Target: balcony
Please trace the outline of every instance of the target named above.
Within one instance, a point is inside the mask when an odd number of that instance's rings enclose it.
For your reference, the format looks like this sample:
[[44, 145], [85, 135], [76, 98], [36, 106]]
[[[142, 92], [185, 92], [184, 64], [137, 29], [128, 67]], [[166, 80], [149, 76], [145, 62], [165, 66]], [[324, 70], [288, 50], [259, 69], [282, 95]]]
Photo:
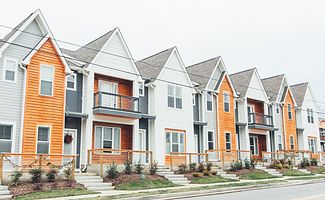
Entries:
[[258, 113], [249, 113], [248, 116], [248, 124], [249, 128], [261, 129], [268, 130], [273, 130], [274, 128], [273, 121], [273, 117], [269, 115], [266, 115]]
[[94, 114], [103, 114], [132, 118], [141, 118], [141, 112], [139, 112], [139, 98], [130, 96], [125, 96], [117, 94], [110, 93], [104, 92], [98, 92], [94, 94], [94, 109], [93, 107]]

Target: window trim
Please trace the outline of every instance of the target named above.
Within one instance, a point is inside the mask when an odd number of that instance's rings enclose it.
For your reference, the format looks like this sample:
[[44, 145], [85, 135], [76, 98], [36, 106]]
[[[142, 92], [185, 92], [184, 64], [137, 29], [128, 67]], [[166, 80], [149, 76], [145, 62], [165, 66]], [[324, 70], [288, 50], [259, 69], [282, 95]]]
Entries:
[[[214, 110], [213, 97], [213, 92], [211, 91], [207, 91], [206, 96], [206, 111], [211, 112], [215, 111]], [[209, 92], [211, 96], [211, 110], [208, 109], [208, 103], [209, 99], [208, 101], [208, 96]]]
[[[101, 135], [102, 134], [100, 147], [103, 148], [104, 148], [103, 145], [104, 139], [103, 134], [104, 128], [112, 128], [112, 149], [114, 149], [114, 144], [115, 132], [114, 130], [115, 128], [120, 130], [120, 134], [119, 138], [120, 136], [119, 143], [120, 141], [119, 147], [121, 150], [122, 134], [122, 129], [121, 127], [107, 126], [95, 125], [95, 129], [94, 127], [95, 135], [96, 133], [96, 131], [97, 127], [101, 127], [102, 129]], [[122, 153], [120, 152], [109, 152], [103, 151], [103, 154], [115, 155], [119, 155]], [[97, 139], [93, 140], [96, 141], [96, 140]], [[96, 134], [95, 136], [96, 138]], [[95, 147], [95, 144], [94, 145]]]
[[[224, 110], [224, 112], [229, 113], [230, 113], [230, 100], [230, 96], [229, 92], [225, 91], [223, 93], [223, 102], [224, 106], [223, 104]], [[229, 103], [228, 104], [228, 111], [225, 110], [226, 106], [225, 108], [225, 103]], [[228, 98], [229, 101], [227, 102], [225, 100], [225, 95], [227, 95], [229, 99]]]
[[[3, 125], [8, 125], [12, 126], [12, 133], [11, 137], [12, 135], [11, 141], [12, 143], [11, 148], [11, 152], [9, 153], [15, 152], [15, 144], [16, 128], [16, 122], [10, 121], [0, 121], [0, 124]], [[9, 140], [0, 139], [0, 140], [7, 141]]]
[[[8, 57], [4, 57], [3, 60], [3, 70], [2, 79], [4, 82], [13, 83], [17, 83], [18, 73], [18, 60], [13, 58]], [[12, 80], [6, 80], [7, 63], [7, 62], [8, 61], [14, 61], [15, 63], [15, 72], [14, 70], [15, 74], [13, 82]]]
[[[252, 146], [254, 146], [254, 149], [256, 151], [251, 154], [253, 155], [259, 155], [259, 140], [258, 136], [252, 135], [253, 136], [249, 136], [249, 144], [250, 148]], [[253, 145], [250, 144], [250, 138], [253, 138]], [[255, 149], [255, 140], [257, 142], [256, 145], [257, 148]]]
[[[139, 81], [138, 84], [139, 89], [138, 93], [139, 91], [139, 96], [140, 96], [144, 97], [145, 95], [145, 85], [143, 81]], [[141, 95], [140, 90], [141, 89], [142, 89], [143, 93]], [[140, 87], [141, 85], [141, 88]]]
[[[290, 135], [289, 138], [290, 150], [294, 150], [295, 148], [294, 136], [292, 135]], [[294, 141], [293, 142], [293, 143], [290, 142]], [[292, 140], [290, 139], [293, 138]], [[292, 147], [293, 145], [293, 149]]]
[[42, 154], [44, 153], [39, 153], [37, 152], [38, 144], [39, 142], [44, 143], [46, 142], [42, 141], [38, 141], [38, 133], [39, 127], [49, 128], [49, 135], [48, 139], [49, 138], [48, 142], [49, 146], [48, 153], [46, 154], [50, 154], [51, 150], [51, 140], [52, 126], [47, 124], [39, 124], [38, 126], [37, 124], [36, 135], [36, 146], [35, 150], [36, 154]]
[[[231, 133], [229, 132], [225, 132], [225, 150], [227, 151], [231, 151], [232, 150], [231, 145], [232, 147], [231, 137]], [[229, 134], [229, 138], [230, 140], [231, 141], [227, 142], [226, 138], [227, 139], [226, 135], [227, 137], [227, 134]], [[230, 149], [227, 149], [227, 143], [231, 144], [230, 145]]]
[[[40, 64], [39, 80], [39, 94], [40, 96], [49, 97], [53, 97], [54, 95], [54, 83], [55, 71], [55, 67], [52, 65], [44, 64]], [[52, 88], [51, 95], [49, 95], [41, 94], [41, 81], [42, 81], [41, 77], [42, 71], [42, 67], [51, 67], [53, 69], [52, 80]]]
[[74, 75], [75, 79], [74, 77], [74, 88], [69, 88], [68, 85], [68, 77], [66, 79], [66, 89], [72, 91], [76, 91], [77, 89], [77, 76], [78, 76], [76, 72], [74, 72], [72, 73], [66, 76], [68, 76]]
[[195, 106], [196, 106], [196, 94], [192, 94], [192, 105]]
[[289, 120], [293, 120], [293, 118], [292, 107], [290, 103], [288, 103], [287, 111], [288, 113], [288, 118]]
[[[316, 137], [312, 137], [308, 136], [308, 145], [309, 151], [313, 152], [311, 153], [316, 153], [317, 151], [317, 138]], [[311, 146], [310, 143], [311, 145], [311, 140], [315, 141], [313, 143], [314, 147], [313, 145], [314, 148], [314, 151], [311, 150]]]
[[[167, 87], [167, 106], [168, 108], [182, 110], [183, 108], [183, 90], [182, 92], [183, 88], [182, 87], [170, 84], [168, 84]], [[168, 98], [171, 97], [173, 98], [173, 105], [171, 108], [168, 104]], [[181, 99], [181, 108], [178, 108], [176, 104], [177, 104], [176, 101], [177, 103], [177, 98], [180, 99]], [[173, 92], [172, 96], [169, 95], [168, 90], [169, 87], [172, 87], [173, 88]], [[179, 98], [177, 95], [177, 91], [176, 93], [177, 88], [179, 88], [181, 93], [181, 95]]]
[[[165, 153], [166, 155], [170, 155], [170, 153], [171, 152], [173, 152], [172, 149], [173, 144], [178, 144], [178, 152], [176, 153], [180, 153], [186, 152], [186, 135], [185, 131], [177, 130], [167, 130], [169, 129], [165, 130]], [[167, 145], [166, 141], [166, 137], [167, 133], [169, 133], [170, 147], [170, 151], [168, 154], [167, 152], [166, 145]], [[183, 141], [184, 151], [182, 152], [180, 150], [181, 144], [180, 139], [180, 135], [183, 134], [184, 136], [184, 143]], [[173, 133], [177, 133], [178, 141], [178, 143], [173, 143], [172, 139], [172, 135]]]
[[211, 142], [213, 142], [213, 149], [216, 149], [216, 145], [215, 136], [214, 130], [207, 130], [207, 148], [209, 151], [209, 144], [210, 140], [209, 142], [208, 136], [210, 131], [212, 134], [212, 141]]
[[[283, 150], [283, 139], [282, 134], [277, 134], [277, 142], [278, 150], [282, 150]], [[279, 147], [279, 145], [281, 145], [281, 149]], [[279, 140], [279, 136], [281, 139], [282, 140]]]

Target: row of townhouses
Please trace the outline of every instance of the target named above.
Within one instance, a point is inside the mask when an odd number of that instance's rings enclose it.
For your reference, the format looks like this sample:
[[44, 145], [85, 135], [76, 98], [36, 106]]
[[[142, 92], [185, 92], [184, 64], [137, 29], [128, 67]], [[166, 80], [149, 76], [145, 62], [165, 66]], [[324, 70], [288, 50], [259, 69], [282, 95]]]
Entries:
[[[150, 158], [160, 165], [169, 165], [173, 153], [209, 153], [209, 159], [218, 161], [223, 155], [222, 150], [246, 152], [257, 158], [262, 158], [262, 152], [275, 152], [279, 150], [308, 150], [315, 153], [321, 151], [319, 127], [318, 107], [309, 82], [290, 86], [287, 76], [283, 74], [261, 79], [256, 67], [230, 75], [222, 58], [218, 57], [185, 67], [177, 47], [173, 47], [135, 62], [119, 29], [114, 29], [83, 46], [75, 50], [64, 49], [59, 47], [41, 12], [37, 10], [25, 19], [0, 41], [0, 152], [4, 153], [70, 155], [78, 154], [76, 161], [76, 169], [82, 169], [91, 163], [96, 163], [100, 159], [107, 163], [113, 161], [118, 164], [122, 164], [131, 156], [126, 151], [131, 150], [133, 161], [148, 163]], [[26, 157], [15, 161], [18, 164], [29, 164]], [[193, 161], [199, 162], [202, 158], [198, 155]], [[93, 153], [101, 150], [101, 158]], [[141, 152], [152, 152], [151, 157]], [[12, 166], [8, 164], [7, 171]]]

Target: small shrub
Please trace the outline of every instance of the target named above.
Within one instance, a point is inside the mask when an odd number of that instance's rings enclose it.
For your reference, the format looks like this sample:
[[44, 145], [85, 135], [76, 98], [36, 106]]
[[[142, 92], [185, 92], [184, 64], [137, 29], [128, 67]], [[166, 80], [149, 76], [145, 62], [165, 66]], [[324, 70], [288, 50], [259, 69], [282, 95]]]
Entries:
[[31, 176], [32, 182], [33, 183], [39, 183], [41, 182], [41, 178], [43, 177], [41, 177], [44, 172], [42, 169], [36, 168], [35, 169], [31, 169], [29, 172], [29, 173], [32, 177]]
[[209, 161], [206, 165], [206, 167], [207, 171], [211, 172], [212, 168], [212, 163], [209, 163]]
[[190, 163], [189, 166], [191, 172], [192, 172], [196, 171], [197, 165], [197, 163]]
[[156, 174], [158, 169], [158, 165], [157, 162], [153, 162], [150, 166], [149, 171], [150, 174], [152, 175]]
[[283, 165], [280, 163], [277, 164], [276, 165], [275, 163], [274, 168], [279, 169], [283, 169]]
[[230, 167], [230, 171], [237, 171], [242, 169], [243, 165], [241, 161], [234, 161], [236, 162], [232, 162]]
[[245, 159], [244, 160], [244, 165], [246, 169], [250, 169], [251, 165], [251, 163], [247, 158]]
[[193, 177], [201, 177], [201, 174], [197, 173], [193, 173]]
[[178, 165], [178, 172], [181, 174], [185, 174], [187, 172], [188, 168], [186, 164], [182, 164]]
[[203, 175], [206, 176], [211, 176], [211, 173], [210, 172], [206, 170], [206, 171], [203, 172]]
[[115, 179], [117, 177], [118, 173], [117, 169], [117, 165], [113, 162], [113, 163], [108, 166], [110, 167], [107, 167], [107, 176], [112, 179]]
[[141, 174], [143, 172], [144, 168], [144, 167], [139, 161], [136, 165], [135, 163], [135, 171], [137, 174]]
[[126, 161], [128, 162], [124, 163], [125, 168], [124, 171], [125, 174], [131, 174], [132, 172], [132, 165], [130, 161]]
[[11, 180], [10, 185], [15, 186], [19, 184], [20, 180], [20, 179], [22, 176], [23, 175], [22, 171], [19, 170], [15, 170], [11, 175]]
[[318, 166], [318, 160], [314, 158], [313, 157], [310, 161], [310, 165], [313, 166]]
[[203, 163], [199, 163], [198, 168], [198, 172], [199, 172], [203, 173], [205, 169], [205, 167]]
[[54, 182], [57, 176], [58, 172], [56, 169], [49, 169], [46, 173], [47, 178], [48, 182]]
[[255, 167], [257, 163], [257, 159], [254, 158], [250, 160], [250, 164], [252, 168], [256, 168]]
[[284, 167], [282, 168], [289, 169], [291, 168], [289, 164], [283, 164], [282, 166]]
[[300, 164], [301, 169], [302, 168], [305, 168], [309, 166], [310, 166], [310, 162], [308, 158], [303, 158], [303, 159]]
[[214, 171], [210, 173], [215, 176], [218, 174], [216, 173], [218, 172]]
[[72, 168], [71, 167], [67, 167], [64, 171], [64, 176], [67, 178], [65, 179], [72, 180], [73, 179]]

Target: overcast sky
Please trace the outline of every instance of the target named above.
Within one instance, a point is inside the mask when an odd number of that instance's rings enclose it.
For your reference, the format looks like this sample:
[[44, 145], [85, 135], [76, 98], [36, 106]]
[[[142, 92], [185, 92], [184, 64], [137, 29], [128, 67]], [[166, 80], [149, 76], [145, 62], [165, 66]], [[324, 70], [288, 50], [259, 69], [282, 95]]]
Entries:
[[[213, 0], [209, 1], [199, 0], [195, 1], [189, 0], [162, 0], [158, 1], [152, 0], [124, 0], [106, 1], [93, 0], [89, 1], [73, 0], [38, 1], [34, 0], [23, 1], [13, 0], [1, 0], [0, 24], [7, 25], [13, 27], [33, 11], [40, 8], [56, 38], [62, 40], [82, 45], [116, 27], [120, 28], [134, 58], [140, 59], [173, 46], [177, 46], [185, 64], [190, 65], [217, 56], [222, 55], [229, 72], [232, 73], [250, 68], [257, 67], [262, 78], [283, 73], [287, 75], [290, 84], [309, 81], [312, 85], [317, 100], [323, 103], [319, 106], [325, 107], [325, 93], [323, 89], [325, 85], [325, 61], [324, 57], [325, 49], [325, 0], [271, 0], [267, 1], [261, 0]], [[0, 37], [10, 30], [0, 27]]]

